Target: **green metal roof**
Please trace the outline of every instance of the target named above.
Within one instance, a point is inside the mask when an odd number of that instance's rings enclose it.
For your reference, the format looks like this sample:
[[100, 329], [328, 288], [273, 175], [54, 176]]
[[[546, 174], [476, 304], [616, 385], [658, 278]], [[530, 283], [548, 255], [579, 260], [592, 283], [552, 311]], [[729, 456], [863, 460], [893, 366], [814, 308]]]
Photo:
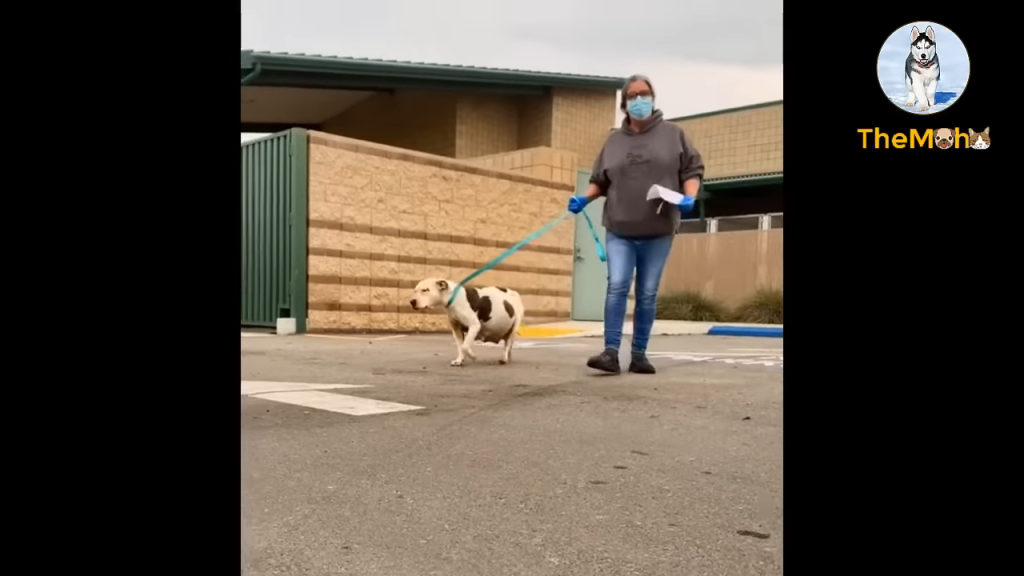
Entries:
[[672, 122], [676, 122], [705, 117], [715, 116], [774, 106], [782, 106], [783, 100], [773, 101], [758, 103], [736, 107], [706, 112], [691, 115], [665, 119], [665, 121]]
[[492, 87], [565, 87], [616, 90], [625, 82], [625, 78], [453, 65], [417, 62], [242, 50], [242, 84], [336, 88], [377, 85], [387, 87], [393, 84], [399, 87], [454, 85]]
[[716, 178], [710, 178], [701, 183], [711, 190], [716, 190], [754, 186], [760, 186], [778, 184], [783, 183], [783, 172], [778, 172], [762, 173], [739, 176]]

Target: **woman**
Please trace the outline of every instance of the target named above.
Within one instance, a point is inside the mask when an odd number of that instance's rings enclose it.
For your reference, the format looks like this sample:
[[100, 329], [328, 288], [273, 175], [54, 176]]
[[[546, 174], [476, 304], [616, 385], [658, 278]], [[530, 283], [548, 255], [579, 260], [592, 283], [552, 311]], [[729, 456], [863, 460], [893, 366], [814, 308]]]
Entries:
[[[583, 210], [588, 203], [599, 196], [606, 196], [603, 223], [606, 229], [608, 284], [604, 314], [605, 351], [587, 360], [587, 367], [607, 372], [620, 373], [619, 350], [631, 279], [636, 272], [636, 298], [630, 372], [654, 375], [655, 369], [646, 357], [646, 350], [655, 317], [658, 285], [680, 220], [680, 212], [692, 211], [704, 169], [701, 156], [678, 125], [664, 122], [661, 111], [654, 108], [654, 90], [650, 79], [640, 74], [629, 77], [622, 91], [620, 107], [626, 114], [621, 128], [610, 134], [597, 158], [587, 192], [570, 198], [568, 209], [575, 214]], [[655, 184], [682, 193], [685, 197], [678, 207], [657, 200], [647, 201], [647, 192]]]

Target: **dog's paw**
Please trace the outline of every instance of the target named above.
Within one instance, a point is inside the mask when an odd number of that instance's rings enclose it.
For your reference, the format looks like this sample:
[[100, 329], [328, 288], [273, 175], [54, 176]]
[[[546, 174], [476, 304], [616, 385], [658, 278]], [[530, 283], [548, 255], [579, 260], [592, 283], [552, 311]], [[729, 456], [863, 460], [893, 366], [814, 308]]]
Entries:
[[499, 360], [499, 364], [504, 365], [509, 363], [510, 361], [509, 359], [503, 358]]
[[450, 362], [450, 366], [460, 367], [464, 365], [464, 363], [463, 359], [455, 359]]

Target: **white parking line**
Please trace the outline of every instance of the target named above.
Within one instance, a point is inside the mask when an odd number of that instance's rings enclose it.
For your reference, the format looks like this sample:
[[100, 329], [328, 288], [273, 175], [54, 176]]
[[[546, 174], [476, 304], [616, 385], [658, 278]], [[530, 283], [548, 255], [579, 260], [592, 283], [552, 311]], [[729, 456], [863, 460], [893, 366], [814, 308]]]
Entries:
[[758, 365], [768, 367], [783, 367], [783, 354], [771, 355], [747, 353], [733, 353], [726, 355], [710, 352], [653, 352], [649, 351], [648, 356], [655, 358], [661, 358], [684, 361], [699, 362], [714, 362], [727, 364], [750, 365]]
[[370, 385], [327, 384], [289, 382], [252, 381], [241, 381], [241, 395], [257, 395], [272, 392], [284, 392], [339, 389], [366, 388]]
[[353, 336], [329, 334], [305, 334], [306, 337], [344, 340], [367, 341], [383, 341], [399, 339], [407, 337], [405, 334], [400, 334], [374, 337], [372, 336]]
[[649, 354], [658, 354], [695, 355], [713, 357], [762, 357], [766, 356], [781, 357], [781, 350], [773, 350], [778, 354], [767, 354], [763, 352], [748, 352], [744, 353], [732, 352], [718, 352], [696, 351], [683, 351], [661, 352], [659, 351], [649, 352]]
[[326, 390], [372, 388], [370, 385], [324, 384], [287, 382], [251, 381], [241, 381], [241, 395], [260, 398], [266, 400], [355, 416], [373, 415], [422, 409], [423, 407], [327, 392]]
[[423, 407], [390, 402], [320, 391], [293, 391], [291, 392], [275, 392], [258, 395], [260, 399], [268, 400], [354, 416], [362, 416], [423, 409]]
[[[514, 341], [513, 348], [577, 348], [584, 347], [584, 344], [570, 343], [561, 343], [542, 341]], [[503, 348], [505, 343], [496, 343], [479, 341], [473, 346]]]
[[565, 342], [561, 343], [540, 341], [516, 341], [513, 345], [514, 348], [579, 348], [586, 346], [583, 344]]

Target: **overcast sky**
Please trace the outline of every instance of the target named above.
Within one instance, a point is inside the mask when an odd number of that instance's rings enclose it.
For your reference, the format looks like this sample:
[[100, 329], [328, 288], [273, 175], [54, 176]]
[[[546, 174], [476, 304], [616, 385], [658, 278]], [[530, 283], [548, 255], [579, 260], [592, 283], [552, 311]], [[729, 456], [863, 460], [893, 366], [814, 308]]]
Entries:
[[642, 73], [652, 77], [657, 94], [657, 104], [668, 118], [782, 99], [782, 0], [635, 0], [623, 2], [588, 0], [382, 0], [366, 3], [334, 0], [242, 0], [242, 48], [258, 50], [419, 61], [557, 72], [618, 76]]

